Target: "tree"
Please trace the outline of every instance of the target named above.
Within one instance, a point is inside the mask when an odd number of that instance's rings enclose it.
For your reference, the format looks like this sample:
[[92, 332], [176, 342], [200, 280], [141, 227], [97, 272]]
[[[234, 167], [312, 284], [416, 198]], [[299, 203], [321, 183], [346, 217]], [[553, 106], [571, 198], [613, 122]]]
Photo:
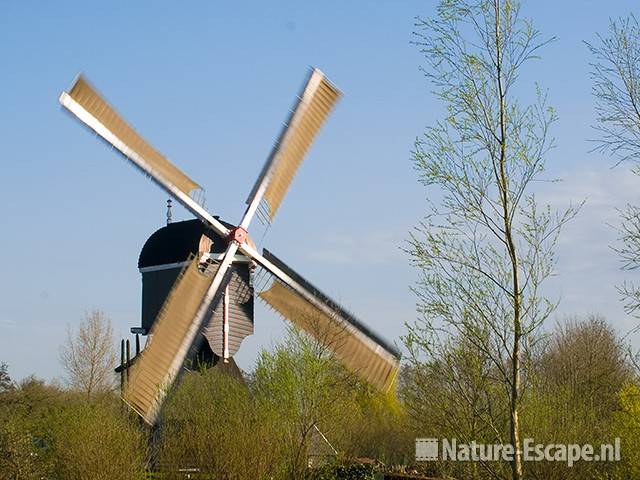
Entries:
[[[589, 444], [596, 445], [610, 443], [617, 437], [624, 437], [625, 443], [631, 440], [629, 431], [623, 435], [616, 431], [620, 408], [620, 394], [635, 379], [626, 354], [626, 348], [610, 324], [601, 316], [591, 315], [585, 318], [572, 317], [557, 326], [537, 356], [532, 381], [533, 388], [529, 390], [524, 401], [523, 423], [529, 436], [541, 443]], [[560, 479], [579, 479], [595, 477], [594, 472], [599, 471], [597, 478], [613, 478], [606, 474], [612, 466], [607, 462], [596, 464], [581, 462], [571, 467], [547, 462], [531, 462], [528, 466], [528, 472], [533, 478]], [[633, 463], [634, 449], [622, 448], [622, 454], [627, 465]]]
[[612, 327], [601, 315], [591, 315], [584, 319], [572, 318], [557, 327], [541, 357], [538, 369], [540, 378], [546, 385], [542, 387], [551, 390], [560, 386], [567, 388], [572, 398], [586, 401], [595, 415], [601, 417], [617, 409], [618, 395], [625, 384], [633, 380], [632, 369], [628, 362], [626, 348]]
[[426, 361], [436, 359], [450, 345], [463, 338], [490, 364], [492, 381], [499, 387], [507, 405], [509, 438], [516, 451], [511, 466], [512, 479], [522, 479], [521, 438], [519, 413], [523, 384], [523, 357], [536, 337], [536, 332], [555, 307], [555, 303], [545, 298], [540, 289], [542, 282], [552, 274], [555, 263], [554, 247], [561, 228], [579, 209], [570, 207], [559, 213], [537, 203], [531, 183], [542, 180], [546, 157], [554, 143], [549, 133], [557, 115], [547, 104], [546, 95], [536, 88], [533, 103], [524, 107], [516, 97], [516, 85], [521, 67], [534, 58], [546, 43], [530, 22], [521, 18], [519, 2], [505, 0], [441, 0], [435, 17], [417, 20], [416, 42], [429, 65], [423, 71], [434, 87], [434, 93], [446, 106], [446, 118], [431, 127], [416, 141], [413, 159], [421, 182], [426, 186], [438, 186], [439, 202], [430, 202], [430, 210], [424, 221], [410, 235], [408, 251], [414, 264], [420, 269], [420, 278], [414, 288], [421, 317], [408, 327], [409, 333], [405, 339], [414, 367], [422, 368]]
[[212, 478], [223, 478], [231, 480], [240, 480], [246, 478], [285, 478], [286, 457], [281, 434], [282, 428], [271, 411], [258, 408], [246, 385], [215, 367], [202, 373], [190, 372], [184, 375], [180, 384], [171, 394], [164, 410], [158, 450], [158, 466], [168, 478], [184, 478], [180, 470], [195, 469]]
[[72, 387], [85, 393], [88, 399], [94, 394], [113, 390], [115, 377], [114, 378], [113, 369], [117, 359], [113, 339], [113, 329], [110, 321], [102, 311], [94, 310], [86, 313], [77, 330], [68, 329], [66, 343], [60, 348], [60, 360], [65, 371], [69, 383]]
[[0, 364], [0, 393], [6, 392], [13, 389], [14, 385], [12, 380], [8, 372], [8, 365], [2, 361]]
[[[598, 35], [596, 43], [587, 45], [594, 58], [592, 65], [593, 92], [597, 117], [595, 128], [599, 135], [596, 150], [614, 155], [617, 159], [617, 165], [624, 162], [632, 164], [635, 175], [640, 175], [640, 25], [634, 15], [610, 22], [608, 35]], [[619, 229], [621, 246], [617, 250], [623, 262], [623, 269], [634, 270], [640, 267], [640, 207], [630, 204], [620, 211], [621, 225]], [[625, 283], [619, 287], [627, 312], [633, 314], [640, 314], [640, 288], [632, 283]]]
[[271, 352], [263, 351], [257, 361], [252, 380], [252, 388], [260, 409], [274, 412], [281, 427], [289, 457], [287, 478], [304, 479], [313, 439], [331, 453], [346, 434], [344, 424], [355, 413], [357, 405], [354, 398], [358, 391], [358, 379], [334, 359], [330, 347], [333, 342], [339, 341], [339, 334], [333, 335], [327, 332], [316, 332], [316, 337], [324, 339], [321, 343], [294, 329], [290, 329], [285, 340]]

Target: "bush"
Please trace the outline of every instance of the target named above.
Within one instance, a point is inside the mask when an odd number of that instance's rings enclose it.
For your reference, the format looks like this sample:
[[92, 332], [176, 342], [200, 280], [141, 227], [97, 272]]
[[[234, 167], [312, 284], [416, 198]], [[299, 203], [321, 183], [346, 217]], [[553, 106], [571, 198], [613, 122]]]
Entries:
[[137, 417], [125, 411], [117, 399], [111, 397], [89, 403], [77, 400], [61, 408], [51, 420], [51, 430], [48, 438], [51, 460], [53, 464], [54, 478], [62, 480], [66, 479], [71, 480], [128, 480], [134, 478], [142, 478], [147, 457], [145, 432], [142, 428]]
[[0, 480], [42, 478], [46, 478], [50, 471], [50, 466], [42, 451], [22, 420], [23, 419], [3, 419], [0, 423]]
[[91, 402], [86, 402], [86, 396], [62, 390], [57, 385], [48, 385], [34, 378], [28, 378], [14, 389], [0, 394], [0, 479], [54, 478], [58, 480], [105, 479], [111, 480], [141, 478], [146, 460], [146, 437], [137, 420], [125, 412], [119, 400], [114, 395], [106, 395]]
[[613, 465], [611, 479], [640, 478], [640, 388], [635, 384], [629, 383], [622, 388], [618, 395], [619, 405], [613, 417], [612, 442], [614, 437], [620, 438], [621, 442], [621, 462]]
[[357, 409], [350, 417], [343, 420], [342, 424], [345, 431], [343, 443], [338, 445], [351, 457], [364, 457], [373, 458], [389, 465], [405, 464], [413, 461], [414, 455], [416, 433], [411, 428], [408, 417], [402, 405], [399, 401], [394, 391], [384, 394], [362, 385], [356, 397]]
[[[354, 376], [350, 373], [332, 357], [328, 349], [304, 334], [292, 329], [286, 339], [270, 352], [263, 351], [257, 360], [252, 379], [252, 390], [258, 410], [270, 412], [276, 418], [281, 446], [286, 451], [286, 480], [299, 480], [304, 478], [310, 454], [316, 456], [333, 455], [333, 449], [346, 443], [351, 433], [348, 424], [359, 416], [357, 400], [358, 386]], [[317, 432], [322, 432], [324, 438], [318, 439]]]
[[47, 385], [42, 381], [30, 376], [14, 388], [3, 390], [0, 394], [0, 480], [17, 479], [44, 478], [48, 477], [51, 471], [50, 456], [44, 439], [47, 435], [50, 413], [63, 405], [66, 397], [65, 393], [55, 386]]
[[171, 395], [164, 410], [161, 426], [156, 469], [166, 474], [168, 478], [183, 478], [179, 471], [187, 468], [205, 472], [213, 478], [223, 478], [227, 480], [239, 480], [249, 478], [283, 478], [282, 471], [284, 462], [281, 451], [280, 429], [270, 416], [269, 411], [256, 408], [246, 386], [234, 378], [212, 369], [203, 373], [186, 373], [180, 385]]
[[307, 470], [306, 480], [375, 480], [380, 477], [376, 474], [376, 469], [373, 464], [351, 463], [333, 463]]

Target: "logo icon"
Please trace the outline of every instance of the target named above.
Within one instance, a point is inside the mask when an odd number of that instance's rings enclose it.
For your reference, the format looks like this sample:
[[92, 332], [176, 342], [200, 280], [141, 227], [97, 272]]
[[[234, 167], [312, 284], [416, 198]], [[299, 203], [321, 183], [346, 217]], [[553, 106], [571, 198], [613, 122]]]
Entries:
[[416, 441], [415, 453], [417, 461], [434, 461], [438, 459], [438, 440], [433, 438], [417, 438]]

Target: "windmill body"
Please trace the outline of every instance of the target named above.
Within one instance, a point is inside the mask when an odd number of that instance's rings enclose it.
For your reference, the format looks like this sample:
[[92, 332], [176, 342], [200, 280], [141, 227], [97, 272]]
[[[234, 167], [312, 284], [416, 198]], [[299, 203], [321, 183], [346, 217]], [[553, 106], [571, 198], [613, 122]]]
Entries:
[[[147, 335], [152, 331], [153, 325], [182, 270], [194, 255], [202, 257], [216, 258], [223, 254], [228, 242], [215, 231], [206, 227], [201, 221], [195, 219], [168, 224], [155, 232], [147, 239], [141, 251], [138, 262], [138, 268], [142, 277], [142, 303], [140, 327], [133, 327], [131, 332]], [[227, 312], [228, 334], [227, 358], [225, 358], [224, 339], [224, 302], [218, 301], [211, 309], [206, 319], [204, 328], [194, 342], [195, 347], [186, 363], [196, 368], [203, 364], [215, 364], [221, 358], [227, 360], [237, 352], [243, 339], [254, 332], [254, 298], [253, 277], [254, 265], [244, 255], [237, 255], [230, 267], [230, 278], [228, 284]], [[233, 226], [223, 221], [226, 226]]]
[[[195, 216], [195, 220], [168, 225], [151, 236], [141, 253], [139, 267], [143, 275], [143, 312], [141, 332], [149, 335], [149, 341], [132, 366], [122, 399], [150, 425], [156, 424], [166, 395], [185, 365], [201, 349], [203, 338], [213, 354], [228, 360], [237, 351], [243, 338], [254, 331], [253, 307], [254, 287], [259, 298], [283, 317], [322, 343], [349, 369], [380, 390], [386, 391], [393, 387], [401, 356], [398, 351], [268, 250], [258, 251], [248, 235], [249, 225], [255, 216], [268, 223], [273, 220], [298, 169], [318, 132], [341, 94], [320, 70], [312, 69], [282, 130], [247, 200], [245, 213], [237, 224], [226, 223], [209, 213], [202, 205], [201, 187], [141, 137], [82, 76], [78, 77], [68, 92], [61, 93], [60, 102], [66, 109]], [[257, 281], [252, 281], [252, 272], [255, 267]]]

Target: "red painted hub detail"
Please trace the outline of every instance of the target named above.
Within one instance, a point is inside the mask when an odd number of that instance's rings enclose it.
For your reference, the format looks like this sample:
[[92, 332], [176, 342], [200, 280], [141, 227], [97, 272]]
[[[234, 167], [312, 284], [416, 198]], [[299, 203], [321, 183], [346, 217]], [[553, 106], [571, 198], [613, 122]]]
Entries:
[[247, 237], [247, 231], [241, 227], [237, 227], [232, 230], [231, 235], [231, 240], [236, 242], [241, 245], [243, 243], [244, 243]]

